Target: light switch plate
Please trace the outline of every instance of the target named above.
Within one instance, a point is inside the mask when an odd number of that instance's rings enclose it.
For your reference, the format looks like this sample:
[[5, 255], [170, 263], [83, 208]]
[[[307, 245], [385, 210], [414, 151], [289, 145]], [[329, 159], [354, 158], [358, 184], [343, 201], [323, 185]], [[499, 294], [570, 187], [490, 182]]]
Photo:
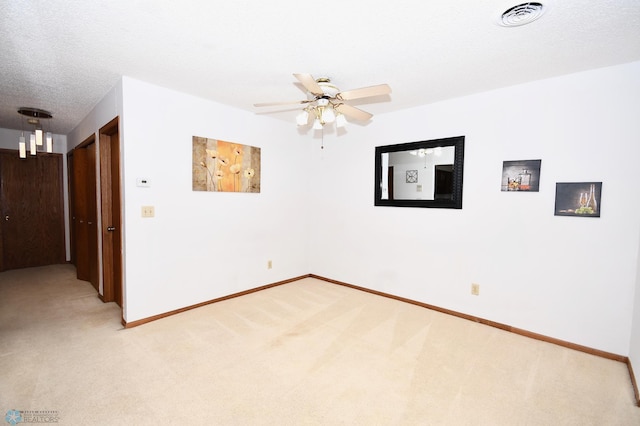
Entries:
[[154, 206], [142, 206], [141, 209], [141, 214], [143, 218], [150, 218], [155, 216], [155, 211]]

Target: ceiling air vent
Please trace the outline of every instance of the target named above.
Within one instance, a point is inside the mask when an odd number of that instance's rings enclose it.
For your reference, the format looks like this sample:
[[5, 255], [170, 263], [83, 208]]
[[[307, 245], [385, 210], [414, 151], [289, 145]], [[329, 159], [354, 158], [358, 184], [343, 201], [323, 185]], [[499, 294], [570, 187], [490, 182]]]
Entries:
[[505, 11], [502, 15], [499, 21], [500, 25], [507, 27], [521, 26], [533, 22], [543, 15], [546, 9], [541, 3], [535, 2], [528, 2], [513, 7]]

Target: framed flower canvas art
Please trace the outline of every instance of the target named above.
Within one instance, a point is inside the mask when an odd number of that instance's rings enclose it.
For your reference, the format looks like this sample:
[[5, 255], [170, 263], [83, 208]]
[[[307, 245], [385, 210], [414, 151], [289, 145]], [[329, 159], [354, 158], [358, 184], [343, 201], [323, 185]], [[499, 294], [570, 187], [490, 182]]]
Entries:
[[261, 152], [260, 148], [233, 142], [224, 141], [216, 139], [194, 136], [192, 152], [193, 157], [192, 172], [192, 187], [194, 191], [227, 192], [237, 192], [260, 193], [260, 172]]

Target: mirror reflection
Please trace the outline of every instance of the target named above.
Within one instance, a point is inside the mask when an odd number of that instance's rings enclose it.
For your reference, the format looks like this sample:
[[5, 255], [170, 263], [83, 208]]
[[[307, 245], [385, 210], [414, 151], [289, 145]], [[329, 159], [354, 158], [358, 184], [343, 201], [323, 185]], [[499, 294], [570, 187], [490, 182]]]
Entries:
[[445, 147], [438, 146], [434, 148], [422, 148], [414, 150], [382, 153], [382, 199], [416, 199], [433, 200], [438, 199], [451, 200], [453, 196], [453, 172], [455, 148], [451, 146]]
[[453, 208], [461, 208], [463, 159], [464, 137], [451, 138], [376, 147], [376, 190], [375, 205]]

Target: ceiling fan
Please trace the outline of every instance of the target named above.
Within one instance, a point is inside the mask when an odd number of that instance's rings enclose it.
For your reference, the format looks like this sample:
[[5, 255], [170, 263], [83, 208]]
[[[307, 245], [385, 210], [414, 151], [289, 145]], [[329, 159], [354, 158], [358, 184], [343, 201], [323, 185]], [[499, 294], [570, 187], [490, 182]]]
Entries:
[[298, 125], [307, 125], [310, 117], [314, 118], [314, 128], [319, 129], [326, 123], [337, 121], [338, 126], [344, 123], [345, 116], [356, 120], [365, 121], [369, 120], [373, 115], [356, 107], [346, 104], [346, 101], [390, 94], [392, 89], [386, 84], [384, 84], [345, 91], [340, 91], [336, 86], [332, 84], [329, 78], [321, 78], [315, 79], [311, 74], [299, 73], [293, 73], [294, 77], [301, 83], [308, 92], [308, 99], [298, 101], [284, 102], [258, 103], [254, 104], [255, 107], [264, 107], [297, 104], [307, 105], [297, 117]]

